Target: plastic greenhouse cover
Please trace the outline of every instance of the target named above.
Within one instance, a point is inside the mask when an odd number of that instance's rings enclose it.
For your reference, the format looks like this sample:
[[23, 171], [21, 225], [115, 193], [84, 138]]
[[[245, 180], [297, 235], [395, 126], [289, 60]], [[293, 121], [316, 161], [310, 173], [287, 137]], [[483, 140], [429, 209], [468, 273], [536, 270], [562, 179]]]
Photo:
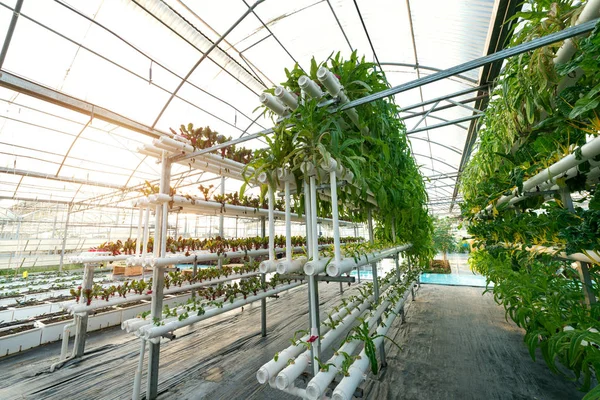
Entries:
[[[191, 122], [198, 126], [209, 126], [227, 136], [236, 137], [271, 127], [274, 122], [259, 115], [257, 94], [285, 80], [284, 68], [290, 68], [297, 62], [308, 70], [312, 56], [319, 62], [338, 50], [347, 57], [353, 48], [368, 60], [382, 62], [390, 85], [394, 86], [433, 73], [425, 68], [414, 68], [415, 64], [444, 69], [483, 55], [494, 4], [494, 0], [448, 0], [400, 2], [391, 0], [358, 1], [358, 10], [352, 2], [337, 0], [265, 1], [244, 19], [193, 72], [192, 68], [204, 52], [246, 12], [251, 2], [242, 0], [224, 0], [208, 8], [205, 3], [186, 0], [41, 0], [24, 2], [2, 70], [117, 113], [127, 118], [163, 131]], [[56, 175], [67, 180], [77, 179], [131, 187], [159, 179], [160, 167], [153, 159], [137, 154], [137, 146], [151, 142], [151, 137], [77, 112], [0, 87], [0, 167]], [[410, 134], [415, 157], [425, 176], [456, 173], [466, 138], [467, 121], [462, 127], [456, 125]], [[57, 181], [46, 184], [39, 178], [26, 177], [20, 187], [14, 176], [2, 173], [2, 197], [50, 196], [84, 200], [115, 189]], [[475, 86], [480, 70], [473, 70], [464, 74], [470, 81], [456, 77], [395, 95], [395, 101], [402, 107]], [[174, 167], [173, 174], [191, 195], [197, 183], [215, 175], [194, 173], [183, 165]], [[462, 107], [454, 107], [423, 119], [418, 129], [473, 114]], [[12, 0], [0, 3], [0, 37], [4, 37], [16, 2]], [[448, 177], [429, 184], [431, 197], [450, 196], [441, 189], [454, 181]], [[171, 95], [189, 73], [188, 79], [161, 114]], [[428, 110], [428, 106], [401, 113], [403, 117]], [[406, 120], [407, 130], [412, 130], [421, 117]], [[256, 148], [264, 146], [262, 141], [247, 142], [247, 147]], [[454, 100], [470, 98], [471, 94]]]

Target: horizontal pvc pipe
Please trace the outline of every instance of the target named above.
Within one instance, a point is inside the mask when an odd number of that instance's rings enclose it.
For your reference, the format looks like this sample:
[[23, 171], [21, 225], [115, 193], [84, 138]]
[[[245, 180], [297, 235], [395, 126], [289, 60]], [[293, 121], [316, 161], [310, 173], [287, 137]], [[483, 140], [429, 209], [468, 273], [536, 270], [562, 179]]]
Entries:
[[[297, 345], [291, 345], [279, 353], [277, 361], [273, 359], [262, 366], [257, 372], [256, 376], [259, 383], [264, 384], [270, 380], [274, 380], [276, 376], [286, 365], [290, 358], [295, 358], [305, 350], [304, 345], [299, 344]], [[331, 316], [332, 320], [336, 322], [342, 319], [355, 308], [361, 304], [364, 300], [360, 299], [351, 302], [346, 307], [342, 307], [339, 311]], [[329, 325], [321, 324], [320, 331], [322, 335], [327, 333], [331, 329]], [[305, 342], [310, 338], [310, 335], [305, 335], [298, 341]]]
[[[108, 301], [100, 299], [101, 300], [94, 300], [89, 306], [84, 304], [71, 304], [63, 308], [74, 314], [79, 314], [88, 313], [97, 309], [105, 307], [117, 305], [130, 302], [142, 300], [149, 300], [153, 296], [150, 294], [137, 294], [126, 294], [126, 297], [118, 296], [111, 297]], [[175, 285], [167, 289], [166, 286], [163, 290], [163, 294], [166, 295], [178, 293], [193, 289], [229, 281], [246, 278], [258, 275], [258, 272], [250, 272], [250, 273], [230, 275], [230, 276], [205, 281], [192, 284], [184, 284], [180, 287]]]
[[260, 273], [264, 274], [276, 271], [277, 270], [278, 262], [274, 260], [264, 260], [266, 261], [262, 261], [259, 265], [259, 269]]
[[[366, 374], [370, 366], [370, 361], [363, 349], [358, 360], [354, 361], [348, 370], [349, 376], [344, 377], [334, 391], [331, 400], [350, 400], [352, 399], [356, 389], [366, 377]], [[404, 299], [398, 301], [393, 313], [391, 313], [385, 321], [383, 326], [379, 326], [376, 331], [376, 335], [386, 335], [397, 315], [404, 304]], [[376, 350], [383, 344], [384, 337], [379, 337], [373, 340]]]
[[364, 255], [357, 260], [350, 258], [345, 258], [338, 262], [334, 260], [330, 262], [326, 269], [327, 275], [336, 277], [339, 276], [343, 273], [351, 271], [354, 268], [368, 264], [397, 253], [406, 250], [412, 246], [411, 243], [382, 251], [375, 252], [368, 255]]
[[[316, 361], [311, 360], [311, 350], [306, 350], [295, 359], [293, 363], [284, 368], [276, 377], [276, 384], [278, 389], [283, 390], [294, 383], [295, 379], [299, 377], [309, 365], [310, 363]], [[335, 340], [349, 328], [356, 320], [360, 316], [367, 310], [373, 300], [373, 296], [371, 296], [348, 314], [334, 329], [322, 336], [321, 345], [321, 352], [330, 347]]]
[[304, 266], [304, 272], [305, 274], [310, 276], [319, 274], [325, 271], [327, 264], [332, 260], [328, 259], [321, 259], [319, 260], [307, 262]]
[[569, 254], [556, 248], [551, 247], [539, 246], [531, 246], [526, 248], [526, 250], [531, 252], [538, 253], [550, 254], [558, 258], [568, 260], [599, 264], [600, 262], [600, 255], [598, 252], [591, 250], [586, 250], [587, 255], [583, 253], [577, 253]]
[[282, 286], [259, 294], [255, 296], [250, 296], [246, 299], [241, 299], [232, 303], [224, 304], [221, 308], [215, 307], [206, 311], [205, 314], [201, 315], [192, 316], [182, 321], [177, 320], [166, 323], [164, 326], [155, 327], [141, 332], [142, 335], [146, 340], [159, 337], [175, 330], [212, 317], [226, 312], [264, 298], [269, 297], [282, 292], [299, 286], [303, 284], [303, 281]]
[[[548, 180], [549, 180], [594, 157], [600, 153], [600, 137], [596, 137], [579, 148], [580, 154], [579, 158], [573, 153], [566, 156], [549, 167], [540, 172], [523, 183], [523, 191], [529, 191]], [[503, 196], [498, 200], [497, 205], [499, 205], [507, 202], [516, 196], [512, 194], [507, 196]], [[492, 204], [485, 209], [490, 210], [492, 209]]]
[[[221, 203], [195, 198], [190, 199], [180, 195], [170, 196], [163, 194], [154, 194], [147, 197], [149, 201], [154, 203], [161, 202], [173, 202], [173, 206], [180, 206], [192, 209], [202, 210], [208, 212], [213, 211], [217, 213], [236, 215], [268, 216], [268, 209], [256, 208], [227, 204], [223, 206]], [[274, 216], [278, 219], [285, 219], [285, 211], [274, 210]], [[291, 219], [298, 221], [303, 221], [305, 217], [291, 212]], [[327, 218], [318, 218], [318, 221], [331, 224], [334, 220]], [[348, 221], [340, 221], [340, 224], [353, 224]]]
[[77, 256], [69, 257], [69, 261], [76, 263], [88, 263], [105, 262], [125, 260], [132, 255], [117, 255], [115, 256]]
[[307, 257], [302, 256], [292, 260], [291, 262], [286, 259], [282, 260], [277, 263], [276, 268], [277, 273], [281, 274], [294, 273], [292, 272], [302, 271], [304, 266], [307, 261]]
[[[320, 399], [330, 384], [339, 373], [339, 370], [344, 360], [342, 353], [353, 354], [358, 346], [363, 342], [359, 340], [352, 340], [352, 341], [344, 343], [334, 356], [327, 361], [332, 364], [328, 371], [321, 371], [310, 380], [307, 386], [306, 391], [307, 399], [315, 400]], [[371, 315], [367, 321], [370, 330], [377, 325], [377, 322], [391, 303], [387, 300], [379, 306]], [[411, 290], [406, 290], [402, 300], [397, 303], [394, 310], [397, 314], [403, 306], [404, 302]], [[410, 286], [414, 284], [412, 282]]]

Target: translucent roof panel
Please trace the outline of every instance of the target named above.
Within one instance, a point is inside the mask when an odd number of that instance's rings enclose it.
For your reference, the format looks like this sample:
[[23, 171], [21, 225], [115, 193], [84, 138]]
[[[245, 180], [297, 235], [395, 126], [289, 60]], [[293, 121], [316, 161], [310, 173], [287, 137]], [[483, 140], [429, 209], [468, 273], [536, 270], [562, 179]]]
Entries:
[[[284, 68], [292, 68], [295, 62], [307, 70], [313, 57], [319, 62], [338, 50], [346, 58], [353, 49], [370, 61], [379, 61], [391, 86], [399, 85], [484, 55], [495, 5], [493, 0], [372, 1], [314, 0], [266, 1], [257, 6], [214, 48], [215, 44], [253, 4], [250, 0], [224, 0], [210, 5], [189, 0], [64, 0], [25, 1], [1, 70], [117, 114], [130, 122], [116, 124], [62, 107], [60, 100], [30, 97], [24, 89], [0, 87], [0, 157], [2, 197], [41, 195], [99, 201], [120, 201], [129, 196], [120, 189], [127, 185], [134, 193], [145, 180], [156, 182], [161, 170], [155, 159], [138, 154], [136, 148], [152, 141], [151, 127], [163, 132], [191, 122], [196, 126], [209, 126], [220, 133], [233, 138], [272, 127], [273, 123], [257, 110], [259, 93], [285, 80]], [[455, 119], [472, 117], [473, 110], [443, 100], [437, 106], [448, 106], [424, 116], [433, 104], [402, 111], [415, 157], [424, 175], [433, 178], [428, 184], [431, 199], [451, 196], [470, 121], [452, 124]], [[461, 75], [398, 94], [393, 98], [401, 108], [476, 86], [480, 70], [472, 70]], [[174, 183], [196, 195], [199, 182], [216, 176], [192, 171], [184, 165], [173, 167]], [[5, 37], [16, 0], [0, 3], [0, 37]], [[41, 185], [42, 174], [53, 175], [53, 184]], [[145, 125], [146, 134], [129, 128], [135, 123]], [[246, 143], [251, 149], [265, 146], [261, 140]], [[34, 173], [21, 179], [9, 170]], [[476, 95], [472, 93], [452, 98], [461, 102]], [[451, 125], [431, 130], [443, 122]]]

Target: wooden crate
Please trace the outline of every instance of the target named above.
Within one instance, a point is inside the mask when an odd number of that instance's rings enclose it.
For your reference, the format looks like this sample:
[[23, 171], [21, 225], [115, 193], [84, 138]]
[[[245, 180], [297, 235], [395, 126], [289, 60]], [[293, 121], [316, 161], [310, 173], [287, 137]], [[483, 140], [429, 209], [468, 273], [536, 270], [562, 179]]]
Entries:
[[113, 270], [112, 274], [115, 275], [125, 275], [125, 272], [127, 268], [128, 267], [124, 266], [115, 265], [114, 267], [113, 265]]
[[130, 267], [126, 267], [124, 273], [125, 276], [135, 276], [142, 275], [143, 267], [141, 266], [128, 266]]

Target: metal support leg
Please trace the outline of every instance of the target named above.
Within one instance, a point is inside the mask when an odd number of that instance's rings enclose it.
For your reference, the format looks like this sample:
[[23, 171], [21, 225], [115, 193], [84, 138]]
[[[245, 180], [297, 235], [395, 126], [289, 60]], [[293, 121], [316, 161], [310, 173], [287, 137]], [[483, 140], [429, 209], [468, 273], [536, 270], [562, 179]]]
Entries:
[[[267, 317], [266, 302], [266, 298], [262, 298], [264, 299], [261, 299], [261, 331], [262, 337], [266, 337], [267, 335]], [[261, 274], [261, 282], [264, 286], [266, 282], [265, 275], [265, 274]]]
[[313, 375], [316, 375], [319, 371], [319, 366], [314, 357], [320, 357], [321, 352], [320, 343], [320, 325], [319, 306], [318, 283], [315, 276], [311, 276], [308, 278], [309, 292], [309, 303], [310, 335], [318, 338], [312, 343], [311, 350], [311, 361], [313, 368]]
[[[192, 271], [193, 271], [193, 277], [196, 277], [197, 273], [197, 256], [195, 256], [195, 259], [194, 259]], [[191, 297], [194, 298], [196, 297], [196, 290], [194, 289], [192, 289], [191, 293]]]
[[[377, 263], [371, 263], [372, 270], [374, 297], [375, 302], [378, 302], [380, 294], [379, 291], [379, 285], [377, 271]], [[369, 232], [370, 242], [372, 245], [374, 242], [374, 234], [372, 217], [372, 213], [369, 207], [368, 214], [368, 228]], [[387, 366], [385, 348], [385, 346], [380, 346], [380, 351], [381, 367], [384, 368]], [[382, 322], [380, 317], [377, 321], [378, 325]]]
[[[73, 358], [81, 358], [84, 354], [88, 320], [88, 316], [87, 314], [83, 316], [75, 316], [76, 330], [73, 353]], [[85, 304], [86, 302], [84, 291], [93, 289], [93, 282], [95, 266], [86, 264], [84, 268], [84, 273], [82, 285], [82, 293], [80, 297], [79, 304]]]
[[339, 283], [340, 287], [340, 295], [343, 295], [344, 292], [343, 287], [343, 283], [341, 282]]

